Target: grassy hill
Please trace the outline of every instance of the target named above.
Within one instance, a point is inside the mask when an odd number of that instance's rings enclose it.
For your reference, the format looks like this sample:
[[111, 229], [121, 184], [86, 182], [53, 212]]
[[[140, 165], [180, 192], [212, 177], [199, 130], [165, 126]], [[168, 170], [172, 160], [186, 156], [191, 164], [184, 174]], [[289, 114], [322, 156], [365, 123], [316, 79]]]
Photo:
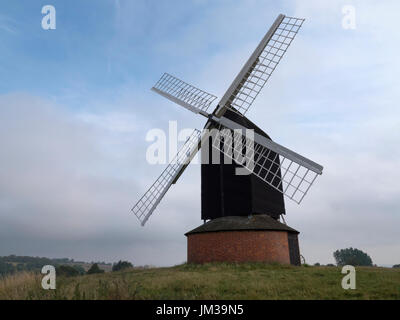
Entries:
[[298, 267], [270, 264], [247, 263], [245, 264], [227, 264], [183, 265], [167, 268], [135, 268], [120, 272], [115, 272], [66, 278], [57, 277], [57, 290], [47, 291], [41, 289], [41, 274], [26, 273], [16, 274], [0, 280], [0, 299], [400, 299], [400, 269], [357, 267], [357, 290], [342, 290], [341, 285], [342, 276], [340, 267], [316, 267], [306, 266]]

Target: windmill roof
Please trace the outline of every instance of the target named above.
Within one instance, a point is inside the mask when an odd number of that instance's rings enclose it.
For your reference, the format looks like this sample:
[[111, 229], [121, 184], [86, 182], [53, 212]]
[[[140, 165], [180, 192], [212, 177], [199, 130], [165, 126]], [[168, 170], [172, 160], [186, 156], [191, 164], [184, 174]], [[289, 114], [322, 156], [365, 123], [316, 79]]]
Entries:
[[259, 231], [263, 230], [278, 231], [285, 231], [298, 234], [300, 232], [274, 219], [268, 215], [262, 214], [264, 215], [240, 216], [231, 216], [214, 219], [190, 231], [185, 234], [186, 236], [197, 233], [215, 232], [226, 231]]

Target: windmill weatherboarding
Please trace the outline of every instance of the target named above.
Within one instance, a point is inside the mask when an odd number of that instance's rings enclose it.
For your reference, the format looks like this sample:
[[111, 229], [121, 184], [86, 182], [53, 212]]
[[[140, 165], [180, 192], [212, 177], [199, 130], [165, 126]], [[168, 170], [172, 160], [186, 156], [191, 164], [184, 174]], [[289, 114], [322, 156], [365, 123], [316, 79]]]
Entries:
[[[226, 217], [246, 217], [257, 214], [266, 215], [276, 220], [285, 213], [283, 195], [300, 204], [318, 175], [322, 175], [323, 167], [301, 155], [271, 140], [269, 136], [249, 120], [245, 116], [274, 71], [305, 20], [280, 14], [232, 83], [213, 111], [208, 112], [217, 97], [193, 86], [167, 73], [165, 73], [151, 90], [193, 112], [208, 118], [203, 131], [195, 130], [160, 176], [134, 206], [132, 210], [143, 226], [152, 214], [172, 184], [176, 183], [181, 175], [198, 151], [202, 148], [202, 218], [206, 221]], [[208, 160], [212, 149], [225, 158], [219, 163], [203, 162], [204, 158]], [[282, 231], [285, 227], [279, 227], [270, 221], [270, 230], [278, 229]], [[290, 235], [299, 232], [287, 227], [290, 248]], [[247, 174], [237, 175], [237, 168], [248, 170]], [[250, 129], [252, 132], [249, 139], [247, 135]], [[299, 253], [295, 252], [296, 260]], [[231, 163], [225, 159], [232, 159]], [[216, 129], [220, 134], [215, 134]], [[241, 156], [240, 162], [237, 155]]]

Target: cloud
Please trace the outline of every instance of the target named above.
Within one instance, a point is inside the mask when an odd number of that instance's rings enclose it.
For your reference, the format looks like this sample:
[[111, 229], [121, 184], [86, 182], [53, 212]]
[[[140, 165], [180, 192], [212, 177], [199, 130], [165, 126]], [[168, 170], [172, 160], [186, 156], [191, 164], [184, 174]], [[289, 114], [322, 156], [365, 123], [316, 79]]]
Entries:
[[[59, 106], [40, 98], [24, 94], [0, 95], [0, 144], [4, 152], [0, 160], [0, 253], [5, 254], [29, 254], [61, 256], [70, 256], [83, 259], [98, 259], [112, 261], [123, 255], [139, 264], [166, 264], [155, 258], [163, 256], [162, 251], [169, 252], [169, 245], [163, 245], [166, 241], [175, 246], [184, 243], [183, 232], [179, 234], [172, 227], [170, 232], [161, 229], [169, 215], [154, 222], [153, 228], [142, 229], [133, 214], [129, 211], [135, 199], [143, 190], [138, 180], [141, 165], [145, 165], [144, 161], [135, 163], [131, 152], [124, 152], [125, 149], [134, 148], [137, 141], [131, 138], [136, 135], [130, 124], [130, 120], [118, 115], [109, 114], [105, 117], [85, 114], [77, 116]], [[185, 260], [183, 251], [179, 250], [178, 255], [174, 254], [163, 258], [169, 263]], [[127, 140], [121, 145], [118, 141], [123, 135]], [[177, 228], [181, 227], [178, 221], [169, 225]], [[185, 208], [176, 203], [177, 199], [171, 201], [179, 208]], [[108, 139], [107, 148], [104, 147], [104, 139]], [[147, 253], [142, 252], [145, 247], [150, 247]], [[126, 137], [132, 135], [130, 140]]]
[[17, 25], [16, 21], [4, 15], [1, 15], [0, 13], [0, 30], [6, 31], [8, 33], [13, 34], [13, 35], [17, 33], [17, 30], [16, 25]]

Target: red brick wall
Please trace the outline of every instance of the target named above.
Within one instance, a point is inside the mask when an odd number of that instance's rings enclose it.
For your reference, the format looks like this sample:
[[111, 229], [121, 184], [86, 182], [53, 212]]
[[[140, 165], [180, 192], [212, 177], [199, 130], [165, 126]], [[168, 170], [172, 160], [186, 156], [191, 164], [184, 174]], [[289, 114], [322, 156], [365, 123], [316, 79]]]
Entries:
[[214, 232], [194, 234], [188, 235], [188, 263], [225, 262], [248, 262], [252, 261], [265, 262], [277, 262], [285, 264], [290, 264], [290, 260], [288, 244], [288, 236], [286, 231], [229, 231], [225, 232]]

